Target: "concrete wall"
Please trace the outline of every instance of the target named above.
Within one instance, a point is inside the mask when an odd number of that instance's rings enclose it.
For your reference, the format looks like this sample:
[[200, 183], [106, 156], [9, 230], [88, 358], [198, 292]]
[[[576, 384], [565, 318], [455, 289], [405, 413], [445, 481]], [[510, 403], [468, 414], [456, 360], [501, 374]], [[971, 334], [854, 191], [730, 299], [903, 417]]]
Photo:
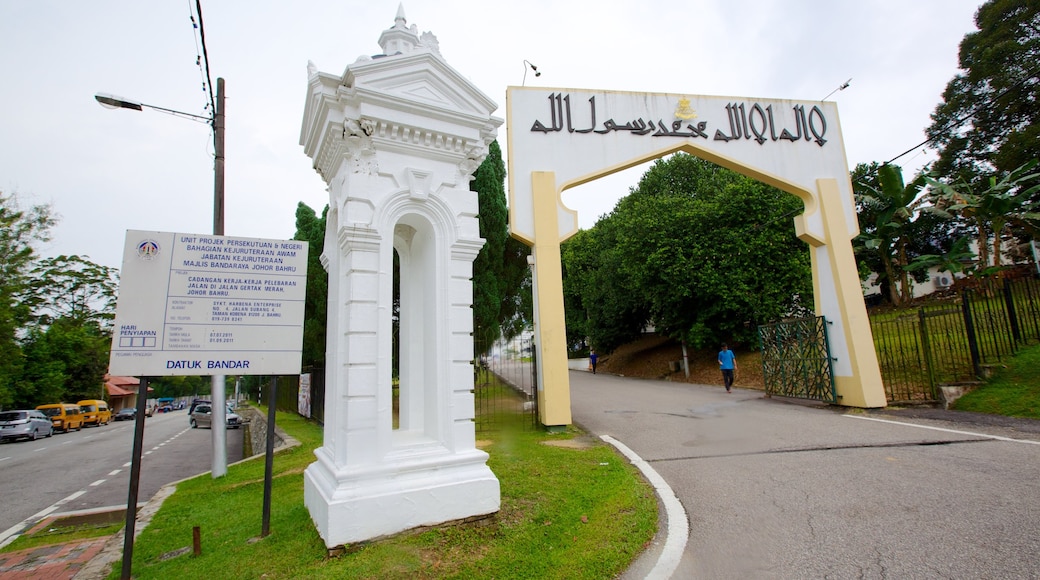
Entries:
[[[263, 455], [266, 450], [268, 424], [266, 415], [254, 407], [241, 407], [235, 410], [246, 421], [243, 428], [247, 430], [244, 439], [244, 457], [250, 457], [256, 455]], [[275, 450], [287, 444], [291, 438], [275, 425]]]

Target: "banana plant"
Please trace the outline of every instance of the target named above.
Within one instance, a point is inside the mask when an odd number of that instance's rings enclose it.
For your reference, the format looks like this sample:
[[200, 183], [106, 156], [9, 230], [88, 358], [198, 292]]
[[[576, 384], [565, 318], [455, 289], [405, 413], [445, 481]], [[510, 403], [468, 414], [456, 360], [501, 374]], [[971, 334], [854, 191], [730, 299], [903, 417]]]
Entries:
[[974, 223], [976, 229], [980, 269], [999, 268], [1002, 263], [1002, 243], [1011, 226], [1021, 227], [1035, 237], [1040, 225], [1040, 172], [1033, 172], [1039, 161], [1034, 160], [1020, 166], [1002, 177], [990, 176], [986, 181], [987, 186], [979, 192], [973, 191], [972, 185], [963, 181], [953, 185], [945, 183], [930, 177], [926, 177], [927, 183], [932, 187], [930, 197], [932, 204], [930, 210], [946, 217], [958, 215]]
[[880, 188], [865, 183], [861, 185], [869, 192], [858, 195], [858, 202], [874, 216], [874, 228], [857, 236], [867, 249], [876, 250], [890, 282], [889, 287], [891, 301], [895, 305], [907, 304], [912, 298], [912, 291], [907, 268], [908, 264], [907, 249], [908, 242], [907, 229], [921, 205], [928, 197], [921, 195], [926, 185], [925, 176], [921, 174], [908, 184], [904, 184], [901, 168], [895, 165], [885, 164], [878, 167], [878, 181]]

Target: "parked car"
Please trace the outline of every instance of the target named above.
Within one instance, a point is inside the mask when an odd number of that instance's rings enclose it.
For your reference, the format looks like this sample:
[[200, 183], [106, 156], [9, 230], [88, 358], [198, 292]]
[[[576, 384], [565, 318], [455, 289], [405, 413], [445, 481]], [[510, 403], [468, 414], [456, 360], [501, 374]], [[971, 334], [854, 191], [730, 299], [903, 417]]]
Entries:
[[[193, 411], [189, 415], [189, 423], [191, 428], [206, 427], [212, 428], [212, 406], [210, 402], [200, 402], [195, 403]], [[232, 429], [240, 428], [243, 422], [242, 417], [233, 412], [229, 407], [226, 411], [226, 427]]]
[[35, 440], [40, 437], [50, 437], [53, 433], [53, 428], [51, 420], [38, 410], [13, 410], [0, 412], [0, 441], [8, 440], [29, 439]]
[[99, 426], [107, 424], [112, 420], [112, 414], [107, 403], [103, 400], [82, 400], [77, 403], [83, 416], [83, 422], [85, 426]]
[[78, 405], [72, 404], [59, 403], [57, 404], [49, 404], [37, 406], [36, 410], [38, 410], [50, 419], [55, 430], [59, 430], [63, 432], [67, 432], [71, 430], [81, 430], [83, 425], [83, 418]]
[[136, 419], [136, 408], [132, 407], [128, 407], [119, 410], [113, 417], [113, 421], [119, 421], [130, 420], [132, 421]]

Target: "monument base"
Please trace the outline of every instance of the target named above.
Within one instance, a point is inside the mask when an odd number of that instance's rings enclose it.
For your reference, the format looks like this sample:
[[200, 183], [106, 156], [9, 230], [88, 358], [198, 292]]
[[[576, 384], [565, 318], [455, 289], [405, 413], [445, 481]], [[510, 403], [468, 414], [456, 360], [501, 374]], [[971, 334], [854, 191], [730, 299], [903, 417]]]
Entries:
[[427, 526], [497, 512], [500, 507], [500, 483], [486, 464], [487, 454], [476, 449], [462, 454], [400, 458], [365, 467], [336, 470], [327, 451], [322, 447], [315, 451], [318, 460], [306, 469], [304, 482], [305, 504], [327, 548], [378, 538], [422, 526]]

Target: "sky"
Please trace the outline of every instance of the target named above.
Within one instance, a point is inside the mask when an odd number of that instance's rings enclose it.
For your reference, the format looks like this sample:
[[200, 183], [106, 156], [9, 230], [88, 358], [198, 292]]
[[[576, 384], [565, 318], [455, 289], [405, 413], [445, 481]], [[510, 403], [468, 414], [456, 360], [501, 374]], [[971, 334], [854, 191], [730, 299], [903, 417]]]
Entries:
[[[836, 101], [849, 165], [887, 161], [925, 141], [924, 131], [948, 81], [957, 73], [957, 51], [964, 34], [973, 31], [978, 0], [656, 0], [525, 0], [408, 0], [402, 4], [408, 24], [436, 35], [445, 61], [500, 106], [495, 115], [504, 119], [506, 87], [513, 85], [804, 100]], [[205, 234], [213, 232], [213, 135], [208, 125], [154, 111], [111, 110], [98, 105], [93, 95], [105, 93], [152, 105], [208, 117], [205, 76], [196, 59], [202, 50], [191, 20], [196, 0], [0, 0], [0, 193], [16, 195], [22, 207], [48, 203], [59, 218], [50, 243], [39, 247], [41, 256], [78, 254], [105, 266], [120, 268], [126, 229]], [[225, 235], [289, 240], [294, 235], [296, 206], [301, 201], [320, 213], [329, 200], [326, 187], [299, 143], [309, 60], [322, 72], [340, 74], [360, 56], [378, 54], [380, 32], [393, 27], [399, 0], [200, 0], [212, 81], [226, 79]], [[639, 181], [645, 165], [564, 192], [564, 203], [578, 211], [580, 227], [589, 228]], [[935, 156], [919, 148], [896, 161], [908, 177]], [[502, 126], [498, 138], [504, 149], [507, 127]], [[538, 66], [538, 78], [523, 61]]]

